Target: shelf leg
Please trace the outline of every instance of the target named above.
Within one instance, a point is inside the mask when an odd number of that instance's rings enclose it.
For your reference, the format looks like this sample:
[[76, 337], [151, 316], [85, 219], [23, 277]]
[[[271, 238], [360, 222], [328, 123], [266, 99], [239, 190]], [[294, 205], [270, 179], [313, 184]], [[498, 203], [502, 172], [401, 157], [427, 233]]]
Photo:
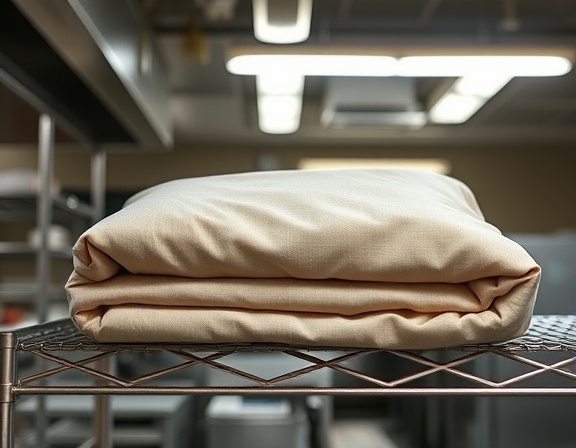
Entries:
[[[94, 424], [94, 448], [108, 448], [112, 447], [112, 434], [113, 420], [110, 407], [110, 396], [106, 395], [95, 395], [95, 408], [93, 426]], [[96, 361], [96, 367], [98, 371], [109, 373], [111, 365], [109, 357]]]
[[0, 447], [5, 448], [13, 448], [14, 444], [14, 414], [15, 398], [13, 392], [13, 387], [15, 379], [15, 368], [16, 364], [15, 360], [16, 352], [16, 335], [13, 333], [0, 333], [1, 353], [0, 394], [0, 430], [1, 434], [0, 443]]
[[38, 288], [36, 308], [36, 312], [38, 323], [44, 323], [47, 319], [48, 301], [48, 290], [50, 267], [50, 258], [48, 240], [48, 234], [49, 228], [52, 218], [52, 206], [53, 198], [51, 189], [53, 174], [54, 130], [55, 125], [53, 120], [48, 114], [42, 114], [39, 120], [38, 170], [40, 177], [40, 186], [37, 210], [37, 225], [40, 237], [39, 246], [37, 253], [37, 282]]
[[[49, 300], [48, 292], [50, 280], [51, 262], [49, 250], [48, 237], [49, 228], [52, 221], [53, 194], [52, 189], [55, 130], [55, 124], [53, 118], [47, 114], [42, 114], [39, 119], [38, 169], [40, 177], [40, 187], [38, 199], [37, 222], [40, 238], [36, 261], [37, 274], [37, 286], [36, 315], [39, 324], [47, 321]], [[38, 408], [36, 414], [36, 438], [38, 447], [43, 446], [47, 427], [46, 404], [46, 396], [38, 396]], [[45, 360], [38, 358], [36, 362], [39, 370], [43, 370], [47, 364]]]

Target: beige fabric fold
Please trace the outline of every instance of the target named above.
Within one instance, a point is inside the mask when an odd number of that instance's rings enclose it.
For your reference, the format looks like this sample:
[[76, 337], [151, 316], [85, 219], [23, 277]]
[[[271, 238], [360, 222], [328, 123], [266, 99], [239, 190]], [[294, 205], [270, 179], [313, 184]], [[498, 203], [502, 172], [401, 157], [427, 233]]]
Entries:
[[450, 177], [417, 171], [379, 169], [375, 170], [287, 171], [239, 174], [178, 180], [152, 187], [133, 196], [120, 211], [100, 221], [82, 235], [74, 247], [74, 270], [66, 286], [72, 318], [82, 331], [102, 342], [275, 343], [311, 346], [368, 347], [395, 349], [426, 349], [505, 340], [521, 335], [530, 323], [541, 270], [525, 250], [485, 221], [472, 192], [463, 183]]

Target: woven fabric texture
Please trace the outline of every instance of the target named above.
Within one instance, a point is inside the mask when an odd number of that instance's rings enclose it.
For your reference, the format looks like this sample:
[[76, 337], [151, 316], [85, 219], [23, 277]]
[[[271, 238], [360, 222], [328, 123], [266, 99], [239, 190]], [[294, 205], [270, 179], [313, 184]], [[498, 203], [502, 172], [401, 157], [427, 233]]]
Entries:
[[66, 286], [72, 318], [82, 331], [102, 342], [181, 342], [202, 343], [265, 342], [305, 345], [421, 349], [507, 340], [522, 334], [530, 323], [541, 269], [523, 248], [485, 221], [471, 190], [455, 178], [411, 170], [378, 169], [374, 170], [288, 171], [237, 174], [177, 180], [150, 188], [133, 196], [120, 211], [100, 221], [82, 235], [74, 247], [74, 270]]

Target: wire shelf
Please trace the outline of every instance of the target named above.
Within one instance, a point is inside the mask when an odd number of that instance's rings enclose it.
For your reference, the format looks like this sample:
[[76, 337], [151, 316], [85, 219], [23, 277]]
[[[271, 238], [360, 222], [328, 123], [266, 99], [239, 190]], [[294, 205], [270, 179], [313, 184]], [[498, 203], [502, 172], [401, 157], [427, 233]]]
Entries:
[[[51, 366], [42, 371], [16, 378], [11, 389], [12, 395], [67, 395], [133, 394], [137, 395], [178, 394], [199, 395], [203, 394], [372, 395], [549, 395], [576, 395], [576, 316], [534, 316], [529, 330], [522, 337], [501, 343], [475, 345], [420, 351], [340, 347], [303, 347], [274, 344], [169, 344], [99, 343], [80, 333], [70, 318], [23, 329], [4, 336], [4, 356], [21, 353], [44, 359]], [[269, 377], [248, 368], [234, 366], [233, 357], [246, 352], [287, 357], [292, 363], [288, 371]], [[198, 368], [221, 372], [234, 377], [243, 385], [230, 387], [226, 384], [180, 387], [165, 386], [171, 376]], [[126, 354], [147, 357], [164, 356], [164, 363], [149, 362], [149, 369], [129, 377], [99, 367], [99, 362], [112, 360]], [[360, 385], [356, 387], [319, 387], [301, 386], [301, 380], [306, 384], [308, 375], [325, 369], [347, 377]], [[506, 378], [482, 369], [493, 360], [515, 364], [514, 373]], [[86, 378], [78, 384], [48, 385], [43, 381], [55, 379], [66, 372], [77, 372]], [[365, 372], [356, 361], [368, 356], [380, 356], [378, 372]], [[407, 369], [395, 369], [392, 360], [402, 363]], [[96, 385], [86, 385], [86, 379]]]
[[[26, 351], [73, 351], [77, 350], [94, 351], [117, 351], [121, 350], [136, 351], [183, 350], [199, 352], [228, 351], [273, 351], [293, 349], [315, 351], [341, 351], [358, 350], [358, 348], [338, 347], [291, 346], [279, 344], [211, 344], [167, 343], [148, 344], [128, 343], [100, 343], [81, 333], [70, 319], [64, 319], [16, 331], [18, 342], [17, 350]], [[441, 348], [441, 350], [475, 352], [480, 350], [485, 351], [495, 350], [509, 352], [576, 351], [576, 315], [535, 315], [532, 320], [530, 327], [524, 335], [516, 339], [500, 343], [467, 345], [451, 348]]]

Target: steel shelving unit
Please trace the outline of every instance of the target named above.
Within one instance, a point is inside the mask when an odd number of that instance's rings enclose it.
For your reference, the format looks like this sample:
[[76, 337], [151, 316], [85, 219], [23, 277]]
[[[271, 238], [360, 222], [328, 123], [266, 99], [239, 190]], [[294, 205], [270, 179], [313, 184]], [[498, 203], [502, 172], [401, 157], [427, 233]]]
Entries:
[[[302, 347], [271, 344], [231, 344], [227, 345], [99, 343], [80, 333], [72, 322], [68, 319], [1, 334], [2, 372], [0, 383], [2, 447], [11, 448], [14, 436], [13, 417], [16, 398], [30, 395], [91, 395], [96, 396], [119, 395], [283, 395], [432, 396], [576, 396], [576, 316], [535, 316], [527, 333], [520, 338], [502, 343], [473, 345], [437, 350], [419, 351], [385, 350], [338, 347]], [[241, 352], [279, 353], [298, 360], [303, 365], [273, 378], [265, 378], [229, 365], [225, 358]], [[174, 387], [167, 382], [173, 374], [201, 367], [223, 371], [249, 381], [252, 385], [243, 387], [188, 385]], [[127, 352], [170, 355], [174, 360], [171, 364], [140, 373], [135, 377], [126, 377], [111, 373], [107, 368], [108, 363], [117, 356]], [[290, 380], [314, 373], [321, 369], [330, 369], [363, 382], [362, 387], [290, 387]], [[397, 375], [393, 368], [387, 371], [385, 364], [377, 374], [363, 372], [350, 366], [351, 360], [383, 352], [407, 361], [413, 366], [408, 374]], [[492, 378], [489, 373], [476, 373], [474, 362], [488, 357], [502, 357], [523, 367], [522, 372], [508, 378]], [[27, 375], [18, 373], [17, 368], [19, 356], [36, 356], [51, 364], [46, 369]], [[96, 421], [93, 445], [99, 448], [109, 447], [109, 421], [101, 418]], [[50, 384], [50, 380], [70, 372], [82, 374], [75, 381], [67, 377], [66, 384]], [[550, 387], [542, 387], [542, 378], [561, 376], [568, 385], [550, 381]], [[545, 362], [539, 359], [539, 354], [557, 354], [553, 362], [548, 355]], [[447, 382], [434, 380], [439, 376], [455, 379]], [[92, 385], [87, 385], [86, 378], [92, 378]]]
[[[10, 301], [17, 297], [22, 304], [28, 296], [28, 302], [34, 304], [36, 318], [38, 322], [46, 322], [48, 314], [48, 307], [54, 295], [53, 288], [50, 283], [51, 262], [55, 259], [72, 260], [72, 247], [53, 248], [49, 244], [49, 230], [52, 223], [60, 223], [69, 228], [72, 236], [78, 236], [80, 232], [102, 217], [103, 213], [105, 188], [105, 151], [94, 150], [92, 154], [91, 193], [92, 204], [81, 203], [75, 197], [54, 196], [52, 192], [54, 147], [54, 120], [48, 114], [40, 114], [39, 120], [38, 169], [39, 188], [36, 194], [0, 195], [0, 220], [35, 223], [38, 230], [38, 246], [31, 246], [28, 242], [0, 241], [0, 264], [16, 260], [30, 260], [35, 263], [35, 280], [28, 290], [34, 290], [33, 296], [23, 294], [23, 291], [14, 291], [15, 295], [11, 295], [9, 291], [4, 291], [0, 296], [0, 301]], [[63, 293], [59, 296], [64, 299]]]
[[[50, 247], [49, 237], [50, 225], [55, 222], [65, 224], [70, 228], [72, 237], [102, 218], [104, 210], [106, 153], [102, 150], [93, 150], [91, 156], [90, 190], [91, 204], [84, 204], [72, 198], [54, 196], [52, 190], [55, 136], [55, 121], [48, 113], [39, 114], [38, 171], [38, 189], [36, 195], [4, 196], [0, 198], [0, 219], [20, 222], [24, 220], [35, 224], [38, 231], [37, 245], [33, 246], [26, 242], [0, 242], [0, 263], [9, 263], [18, 260], [34, 263], [35, 279], [23, 289], [12, 290], [10, 288], [0, 291], [0, 302], [16, 304], [20, 307], [27, 306], [32, 308], [35, 322], [44, 323], [49, 319], [49, 307], [58, 301], [65, 305], [64, 285], [56, 286], [52, 284], [52, 264], [55, 259], [72, 261], [72, 247]], [[44, 398], [40, 396], [36, 422], [37, 439], [43, 438], [46, 433], [47, 423]], [[42, 369], [47, 364], [40, 358], [36, 360], [37, 368]], [[101, 406], [107, 411], [104, 400]]]

